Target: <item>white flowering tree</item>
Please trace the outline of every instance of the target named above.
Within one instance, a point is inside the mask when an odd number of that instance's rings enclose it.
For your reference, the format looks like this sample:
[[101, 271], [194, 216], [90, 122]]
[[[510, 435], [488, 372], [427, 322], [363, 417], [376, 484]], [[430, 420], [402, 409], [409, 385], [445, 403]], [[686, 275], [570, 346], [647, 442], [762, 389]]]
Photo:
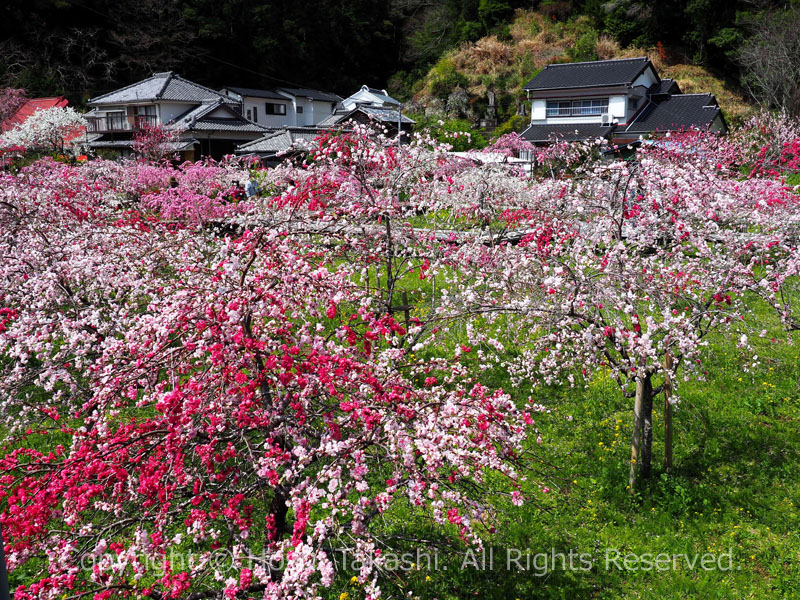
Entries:
[[71, 107], [53, 107], [37, 111], [17, 127], [0, 136], [0, 144], [7, 146], [20, 146], [32, 151], [55, 152], [64, 153], [66, 142], [82, 133], [85, 129], [87, 123], [84, 117]]

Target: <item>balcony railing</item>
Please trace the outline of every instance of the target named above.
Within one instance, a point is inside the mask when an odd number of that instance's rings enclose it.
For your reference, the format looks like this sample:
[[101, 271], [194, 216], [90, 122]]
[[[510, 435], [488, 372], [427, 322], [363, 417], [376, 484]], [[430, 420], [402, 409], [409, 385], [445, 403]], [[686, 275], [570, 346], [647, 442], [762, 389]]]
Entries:
[[134, 131], [140, 129], [145, 126], [153, 126], [157, 124], [157, 115], [109, 115], [101, 117], [87, 117], [87, 131], [93, 133], [117, 132], [126, 131]]
[[599, 116], [608, 112], [608, 105], [603, 106], [593, 106], [589, 107], [583, 106], [559, 107], [547, 107], [546, 112], [546, 117], [567, 117], [590, 116]]

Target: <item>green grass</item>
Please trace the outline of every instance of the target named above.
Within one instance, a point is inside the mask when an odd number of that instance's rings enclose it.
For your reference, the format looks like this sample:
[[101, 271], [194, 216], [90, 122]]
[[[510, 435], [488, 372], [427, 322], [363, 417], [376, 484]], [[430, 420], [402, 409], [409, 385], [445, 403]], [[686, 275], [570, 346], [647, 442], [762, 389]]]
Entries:
[[[651, 599], [716, 598], [790, 599], [800, 597], [800, 431], [799, 348], [784, 343], [786, 337], [770, 312], [754, 302], [757, 331], [766, 328], [768, 335], [755, 341], [760, 363], [754, 371], [744, 372], [751, 359], [728, 340], [713, 337], [703, 360], [707, 374], [706, 381], [679, 382], [680, 405], [675, 413], [675, 468], [668, 474], [663, 469], [663, 397], [656, 399], [653, 475], [633, 497], [626, 488], [632, 424], [632, 400], [624, 398], [614, 381], [600, 373], [585, 387], [513, 388], [502, 370], [488, 371], [479, 376], [485, 385], [504, 388], [523, 402], [530, 394], [551, 410], [534, 416], [544, 442], [540, 448], [532, 438], [529, 449], [545, 462], [531, 462], [529, 477], [522, 490], [530, 501], [516, 508], [502, 495], [486, 507], [496, 531], [483, 533], [488, 555], [469, 554], [453, 530], [443, 531], [401, 505], [385, 515], [381, 526], [399, 547], [413, 553], [423, 539], [432, 548], [430, 565], [412, 558], [381, 586], [387, 597], [410, 597], [430, 600], [493, 599]], [[640, 554], [694, 555], [731, 553], [731, 570], [689, 568], [681, 556], [674, 567], [661, 571], [621, 570], [606, 561], [607, 553]], [[431, 284], [409, 273], [397, 285], [420, 303], [412, 315], [424, 316], [430, 308]], [[364, 598], [360, 586], [349, 583], [356, 570], [343, 568], [330, 599], [347, 593], [350, 600]], [[529, 569], [522, 571], [507, 568], [507, 555], [524, 559], [518, 552], [531, 554]], [[10, 575], [13, 586], [26, 582], [30, 569], [21, 569]], [[490, 478], [488, 485], [503, 491], [504, 481]], [[566, 568], [572, 550], [576, 569]]]
[[[601, 375], [584, 388], [511, 389], [521, 400], [532, 394], [552, 411], [535, 417], [544, 441], [534, 452], [553, 465], [531, 464], [531, 477], [523, 489], [532, 501], [519, 508], [502, 498], [492, 505], [497, 532], [484, 535], [486, 546], [494, 549], [494, 565], [470, 555], [451, 530], [448, 536], [401, 507], [385, 520], [387, 533], [438, 542], [437, 564], [399, 571], [396, 585], [383, 588], [392, 595], [444, 600], [471, 598], [491, 599], [756, 598], [800, 598], [800, 444], [798, 372], [798, 347], [772, 342], [771, 337], [786, 338], [767, 311], [757, 308], [758, 326], [770, 329], [768, 336], [757, 341], [758, 369], [745, 373], [747, 359], [732, 343], [713, 338], [705, 357], [706, 381], [680, 382], [681, 404], [674, 413], [675, 445], [674, 469], [668, 474], [663, 467], [663, 397], [656, 398], [653, 475], [633, 497], [626, 488], [632, 426], [632, 400], [623, 397], [614, 381]], [[616, 569], [615, 553], [686, 555], [691, 560], [712, 552], [724, 568], [688, 567], [683, 556], [663, 571]], [[505, 558], [519, 551], [532, 554], [528, 571], [508, 570]], [[352, 600], [364, 596], [347, 581], [355, 572], [343, 573], [337, 594], [346, 591]], [[484, 383], [509, 388], [501, 372], [483, 376]], [[585, 555], [591, 569], [568, 569], [571, 549], [576, 567], [584, 567], [578, 555]], [[418, 546], [410, 539], [405, 546], [411, 552]], [[544, 494], [539, 485], [547, 485], [551, 490]]]

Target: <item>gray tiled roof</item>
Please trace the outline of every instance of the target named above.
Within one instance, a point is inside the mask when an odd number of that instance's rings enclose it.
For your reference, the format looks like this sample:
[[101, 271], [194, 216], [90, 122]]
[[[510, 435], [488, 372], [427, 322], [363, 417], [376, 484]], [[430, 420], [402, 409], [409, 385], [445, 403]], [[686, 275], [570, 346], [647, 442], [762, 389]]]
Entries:
[[256, 133], [262, 133], [266, 128], [259, 125], [242, 120], [219, 118], [207, 118], [196, 121], [194, 125], [188, 129], [192, 131], [234, 131]]
[[[170, 126], [195, 131], [229, 131], [252, 132], [258, 133], [267, 131], [267, 128], [246, 119], [231, 109], [230, 105], [220, 99], [215, 102], [205, 103], [188, 111], [171, 122]], [[221, 107], [229, 116], [223, 118], [206, 116]]]
[[345, 111], [345, 112], [336, 110], [333, 114], [329, 115], [317, 123], [318, 126], [323, 127], [332, 127], [336, 125], [341, 122], [341, 117], [346, 114], [350, 114], [350, 111]]
[[[132, 148], [133, 144], [133, 140], [98, 140], [90, 142], [89, 146], [93, 148]], [[194, 138], [190, 139], [180, 140], [176, 142], [170, 142], [167, 144], [169, 151], [176, 152], [190, 149], [199, 142]]]
[[129, 139], [126, 140], [96, 140], [89, 143], [89, 146], [93, 148], [132, 148], [133, 141]]
[[297, 127], [292, 127], [273, 131], [261, 138], [241, 145], [236, 150], [236, 154], [275, 154], [287, 151], [297, 142], [311, 142], [322, 133], [328, 130], [324, 128], [314, 127], [305, 128]]
[[195, 103], [223, 98], [228, 102], [232, 101], [216, 91], [185, 79], [171, 72], [155, 73], [149, 78], [89, 100], [88, 104], [91, 106], [109, 104], [121, 104], [138, 102], [171, 101]]
[[665, 132], [693, 128], [707, 128], [721, 111], [713, 94], [705, 94], [676, 94], [649, 104], [642, 111], [628, 126], [617, 130], [616, 134], [621, 135], [630, 133], [636, 135], [661, 131]]
[[544, 90], [623, 85], [632, 83], [647, 67], [653, 65], [646, 56], [638, 58], [559, 64], [549, 64], [535, 77], [522, 87], [526, 90]]
[[352, 118], [355, 113], [360, 112], [372, 119], [382, 123], [397, 124], [400, 117], [403, 124], [415, 124], [415, 121], [405, 115], [401, 115], [399, 111], [395, 109], [383, 107], [376, 107], [365, 105], [360, 105], [349, 111], [337, 111], [327, 117], [318, 123], [319, 126], [331, 126], [345, 122]]
[[394, 98], [388, 95], [388, 94], [385, 90], [368, 87], [367, 90], [368, 91], [379, 98], [379, 100], [385, 104], [391, 104], [398, 105], [401, 103]]
[[614, 129], [614, 125], [602, 125], [598, 123], [576, 123], [574, 124], [535, 124], [531, 125], [520, 134], [523, 139], [533, 143], [543, 143], [555, 140], [569, 142], [601, 138], [607, 137]]
[[400, 111], [389, 108], [383, 108], [367, 106], [363, 106], [356, 109], [356, 111], [361, 110], [374, 119], [382, 122], [397, 123], [399, 118], [401, 118], [403, 124], [415, 124], [415, 121], [404, 115], [401, 115]]

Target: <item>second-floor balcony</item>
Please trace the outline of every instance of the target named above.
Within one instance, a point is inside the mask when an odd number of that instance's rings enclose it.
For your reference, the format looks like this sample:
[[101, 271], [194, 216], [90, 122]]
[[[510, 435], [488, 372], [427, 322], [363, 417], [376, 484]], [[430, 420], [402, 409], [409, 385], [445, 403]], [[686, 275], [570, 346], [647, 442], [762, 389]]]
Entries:
[[589, 117], [600, 116], [605, 113], [608, 113], [608, 99], [601, 99], [597, 100], [559, 101], [548, 101], [546, 108], [546, 117]]
[[144, 127], [158, 125], [157, 115], [135, 115], [111, 114], [104, 116], [98, 116], [86, 117], [87, 121], [87, 131], [93, 133], [135, 131]]

